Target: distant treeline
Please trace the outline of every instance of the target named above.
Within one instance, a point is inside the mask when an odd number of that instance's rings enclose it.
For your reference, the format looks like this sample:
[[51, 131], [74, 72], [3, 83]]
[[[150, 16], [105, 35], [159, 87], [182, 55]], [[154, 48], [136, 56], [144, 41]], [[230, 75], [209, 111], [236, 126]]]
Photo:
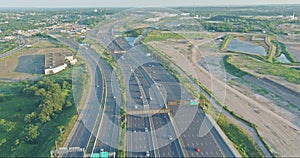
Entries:
[[270, 6], [265, 5], [262, 5], [258, 6], [250, 6], [230, 7], [184, 7], [174, 8], [180, 11], [189, 13], [193, 16], [198, 15], [205, 16], [226, 15], [230, 15], [249, 16], [281, 16], [279, 15], [287, 16], [291, 16], [294, 11], [296, 15], [300, 15], [300, 5], [268, 5]]

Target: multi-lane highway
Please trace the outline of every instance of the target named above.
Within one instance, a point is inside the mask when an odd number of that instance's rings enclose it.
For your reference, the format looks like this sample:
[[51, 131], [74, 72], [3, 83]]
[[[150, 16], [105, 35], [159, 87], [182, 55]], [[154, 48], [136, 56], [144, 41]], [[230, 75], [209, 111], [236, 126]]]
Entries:
[[[186, 156], [200, 156], [204, 157], [211, 156], [233, 156], [233, 154], [221, 138], [217, 131], [208, 123], [205, 115], [200, 107], [194, 106], [187, 106], [167, 107], [167, 102], [171, 100], [186, 100], [193, 99], [180, 84], [161, 64], [157, 64], [153, 58], [146, 55], [147, 51], [141, 46], [136, 46], [128, 50], [123, 54], [115, 54], [114, 56], [121, 68], [125, 81], [127, 97], [127, 111], [140, 111], [127, 113], [127, 156], [133, 157], [140, 156], [154, 156], [158, 157], [165, 156], [181, 157]], [[114, 22], [104, 26], [93, 36], [105, 47], [115, 45], [122, 48], [122, 42], [117, 43], [112, 35], [112, 28], [115, 26], [121, 26], [125, 21], [119, 22]], [[169, 109], [171, 112], [154, 113], [158, 109]], [[196, 148], [200, 148], [202, 152], [196, 152]], [[206, 131], [202, 129], [210, 129]]]
[[[185, 156], [182, 150], [180, 142], [176, 139], [172, 139], [177, 137], [176, 133], [173, 127], [170, 123], [163, 125], [158, 123], [169, 122], [166, 114], [157, 114], [153, 113], [146, 115], [147, 114], [132, 115], [128, 114], [127, 120], [128, 122], [127, 143], [127, 156], [132, 157], [141, 156], [172, 157], [181, 157]], [[128, 96], [127, 109], [130, 110], [137, 110], [152, 111], [150, 110], [165, 108], [165, 103], [163, 99], [159, 93], [158, 88], [154, 83], [142, 66], [129, 54], [123, 56], [120, 58], [116, 57], [118, 60], [121, 68], [124, 75], [125, 83], [129, 83], [127, 86], [128, 91], [127, 92]], [[152, 115], [160, 115], [163, 117], [155, 117], [155, 121], [153, 121]], [[164, 127], [159, 129], [158, 127]]]
[[[211, 156], [215, 157], [226, 156], [233, 156], [231, 152], [225, 143], [220, 140], [222, 140], [214, 128], [210, 126], [206, 119], [204, 114], [200, 107], [195, 108], [190, 106], [183, 106], [179, 107], [171, 106], [171, 117], [165, 117], [170, 119], [174, 119], [174, 124], [173, 124], [181, 135], [178, 140], [182, 140], [184, 148], [182, 149], [186, 156], [200, 156], [204, 157]], [[147, 64], [143, 64], [143, 68], [148, 72], [149, 77], [153, 79], [153, 85], [161, 85], [160, 87], [165, 89], [164, 93], [167, 101], [174, 100], [181, 100], [192, 99], [187, 93], [180, 85], [176, 79], [170, 74], [165, 69], [162, 65], [154, 62], [148, 62]], [[140, 53], [142, 49], [138, 49], [140, 50], [132, 53], [131, 57], [134, 57], [136, 61], [153, 61], [153, 59], [147, 59], [145, 53]], [[199, 137], [199, 130], [201, 133], [200, 127], [204, 128], [211, 129], [211, 131], [203, 131], [208, 133], [203, 136]], [[198, 146], [201, 150], [201, 152], [196, 152], [195, 150]], [[164, 151], [165, 151], [167, 147], [158, 149]], [[176, 148], [173, 147], [170, 151], [176, 151]], [[161, 122], [164, 120], [158, 120], [154, 122]], [[155, 114], [160, 116], [163, 114]], [[171, 120], [168, 121], [171, 122]], [[172, 144], [169, 145], [172, 146]]]
[[[85, 149], [85, 154], [89, 155], [93, 153], [99, 153], [101, 150], [109, 152], [116, 152], [118, 147], [119, 121], [120, 108], [117, 106], [118, 98], [120, 98], [119, 86], [116, 78], [113, 74], [112, 68], [102, 59], [100, 58], [99, 54], [92, 49], [87, 46], [81, 46], [73, 40], [59, 37], [61, 38], [57, 38], [63, 43], [75, 49], [77, 48], [80, 55], [86, 62], [91, 72], [92, 80], [91, 78], [90, 88], [85, 105], [81, 109], [79, 114], [79, 118], [65, 146], [70, 147], [80, 147]], [[83, 156], [83, 153], [73, 153], [64, 156]]]
[[[121, 38], [114, 40], [113, 31], [117, 29], [116, 26], [122, 26], [125, 22], [121, 20], [121, 22], [113, 22], [103, 26], [98, 30], [92, 30], [91, 37], [112, 53], [121, 68], [125, 82], [127, 99], [126, 105], [127, 113], [127, 131], [126, 136], [127, 144], [126, 148], [128, 157], [220, 157], [233, 157], [234, 155], [216, 130], [206, 118], [206, 116], [200, 107], [181, 104], [174, 106], [168, 106], [167, 102], [173, 100], [188, 100], [193, 99], [181, 85], [177, 79], [167, 71], [165, 67], [156, 60], [151, 57], [152, 52], [142, 45], [138, 45], [131, 48], [124, 44], [125, 40]], [[80, 55], [88, 62], [89, 67], [96, 69], [92, 71], [93, 80], [97, 86], [91, 86], [91, 90], [96, 88], [96, 93], [89, 93], [88, 98], [88, 102], [92, 101], [92, 105], [87, 104], [83, 109], [93, 108], [93, 111], [83, 112], [80, 117], [84, 117], [83, 121], [79, 122], [70, 136], [70, 140], [67, 146], [79, 146], [85, 148], [85, 152], [89, 154], [103, 151], [116, 152], [118, 146], [120, 123], [120, 109], [119, 105], [121, 96], [117, 79], [114, 77], [112, 68], [100, 58], [98, 54], [89, 47], [79, 48]], [[94, 97], [99, 98], [97, 103], [93, 101]], [[117, 52], [122, 54], [115, 54], [114, 48], [118, 48]], [[202, 151], [195, 151], [198, 147]]]
[[[90, 143], [89, 143], [97, 134], [101, 121], [103, 113], [104, 106], [103, 101], [103, 95], [105, 95], [105, 88], [102, 75], [100, 66], [98, 63], [97, 58], [92, 58], [89, 53], [92, 53], [87, 50], [81, 47], [78, 51], [83, 59], [85, 59], [91, 73], [91, 82], [89, 85], [89, 91], [87, 96], [87, 100], [82, 108], [77, 107], [79, 111], [79, 117], [73, 129], [71, 134], [67, 140], [64, 146], [71, 147], [80, 147], [86, 149], [89, 147]], [[79, 47], [75, 42], [69, 39], [60, 39], [61, 42], [72, 47], [76, 46]], [[64, 156], [83, 156], [84, 153], [72, 153]]]

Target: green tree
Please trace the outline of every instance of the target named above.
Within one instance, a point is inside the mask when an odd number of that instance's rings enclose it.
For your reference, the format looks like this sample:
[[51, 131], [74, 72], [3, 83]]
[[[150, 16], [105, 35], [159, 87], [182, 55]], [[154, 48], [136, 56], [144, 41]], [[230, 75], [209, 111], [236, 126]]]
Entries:
[[36, 90], [34, 94], [36, 96], [43, 96], [41, 97], [46, 96], [46, 92], [47, 93], [45, 89], [43, 88], [39, 88], [41, 89]]
[[4, 138], [0, 140], [0, 148], [8, 141]]
[[29, 126], [25, 128], [23, 135], [24, 133], [24, 141], [28, 143], [35, 143], [36, 141], [36, 140], [40, 134], [39, 131], [39, 127], [35, 125], [31, 124], [29, 124]]
[[63, 133], [65, 129], [65, 126], [58, 126], [58, 128], [61, 134], [62, 133]]
[[0, 93], [0, 101], [5, 101], [6, 100], [6, 96], [4, 94]]
[[71, 101], [67, 101], [66, 103], [66, 107], [71, 107], [73, 105]]
[[32, 123], [36, 117], [36, 113], [35, 112], [31, 112], [33, 113], [26, 114], [24, 119], [26, 123]]

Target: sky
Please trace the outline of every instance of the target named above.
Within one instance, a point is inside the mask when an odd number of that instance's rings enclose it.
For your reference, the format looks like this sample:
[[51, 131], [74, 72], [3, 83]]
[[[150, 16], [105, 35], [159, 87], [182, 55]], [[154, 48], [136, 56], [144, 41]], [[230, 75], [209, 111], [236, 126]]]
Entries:
[[0, 8], [13, 7], [24, 7], [28, 8], [29, 7], [56, 8], [79, 7], [162, 7], [185, 6], [221, 6], [244, 5], [253, 5], [276, 4], [300, 4], [300, 0], [0, 0]]

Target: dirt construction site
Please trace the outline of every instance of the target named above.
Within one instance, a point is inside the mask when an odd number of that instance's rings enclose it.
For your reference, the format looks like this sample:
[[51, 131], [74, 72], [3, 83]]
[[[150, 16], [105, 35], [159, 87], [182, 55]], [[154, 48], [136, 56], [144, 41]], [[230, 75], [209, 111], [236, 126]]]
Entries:
[[[300, 136], [299, 113], [294, 113], [281, 106], [274, 104], [275, 100], [270, 97], [265, 96], [261, 93], [257, 93], [250, 88], [240, 83], [233, 81], [236, 77], [232, 76], [224, 71], [224, 67], [222, 65], [222, 56], [228, 53], [224, 52], [219, 52], [216, 46], [216, 41], [211, 38], [205, 38], [201, 39], [184, 39], [189, 42], [180, 42], [177, 40], [169, 40], [157, 42], [150, 42], [147, 44], [171, 57], [172, 60], [185, 71], [197, 79], [214, 94], [219, 101], [230, 110], [234, 112], [238, 115], [256, 125], [259, 133], [263, 137], [265, 141], [271, 148], [271, 153], [285, 157], [292, 157], [299, 156], [300, 152], [299, 148], [300, 144]], [[209, 69], [203, 65], [210, 62], [212, 64]], [[287, 97], [290, 92], [282, 89]], [[256, 81], [255, 78], [247, 78], [249, 82], [253, 80]], [[280, 85], [274, 89], [281, 90]], [[212, 37], [217, 36], [212, 33]], [[225, 88], [227, 93], [224, 95]], [[193, 47], [189, 47], [192, 43]], [[200, 64], [202, 60], [204, 63]], [[273, 89], [266, 89], [270, 91]], [[296, 100], [298, 93], [296, 93]]]

